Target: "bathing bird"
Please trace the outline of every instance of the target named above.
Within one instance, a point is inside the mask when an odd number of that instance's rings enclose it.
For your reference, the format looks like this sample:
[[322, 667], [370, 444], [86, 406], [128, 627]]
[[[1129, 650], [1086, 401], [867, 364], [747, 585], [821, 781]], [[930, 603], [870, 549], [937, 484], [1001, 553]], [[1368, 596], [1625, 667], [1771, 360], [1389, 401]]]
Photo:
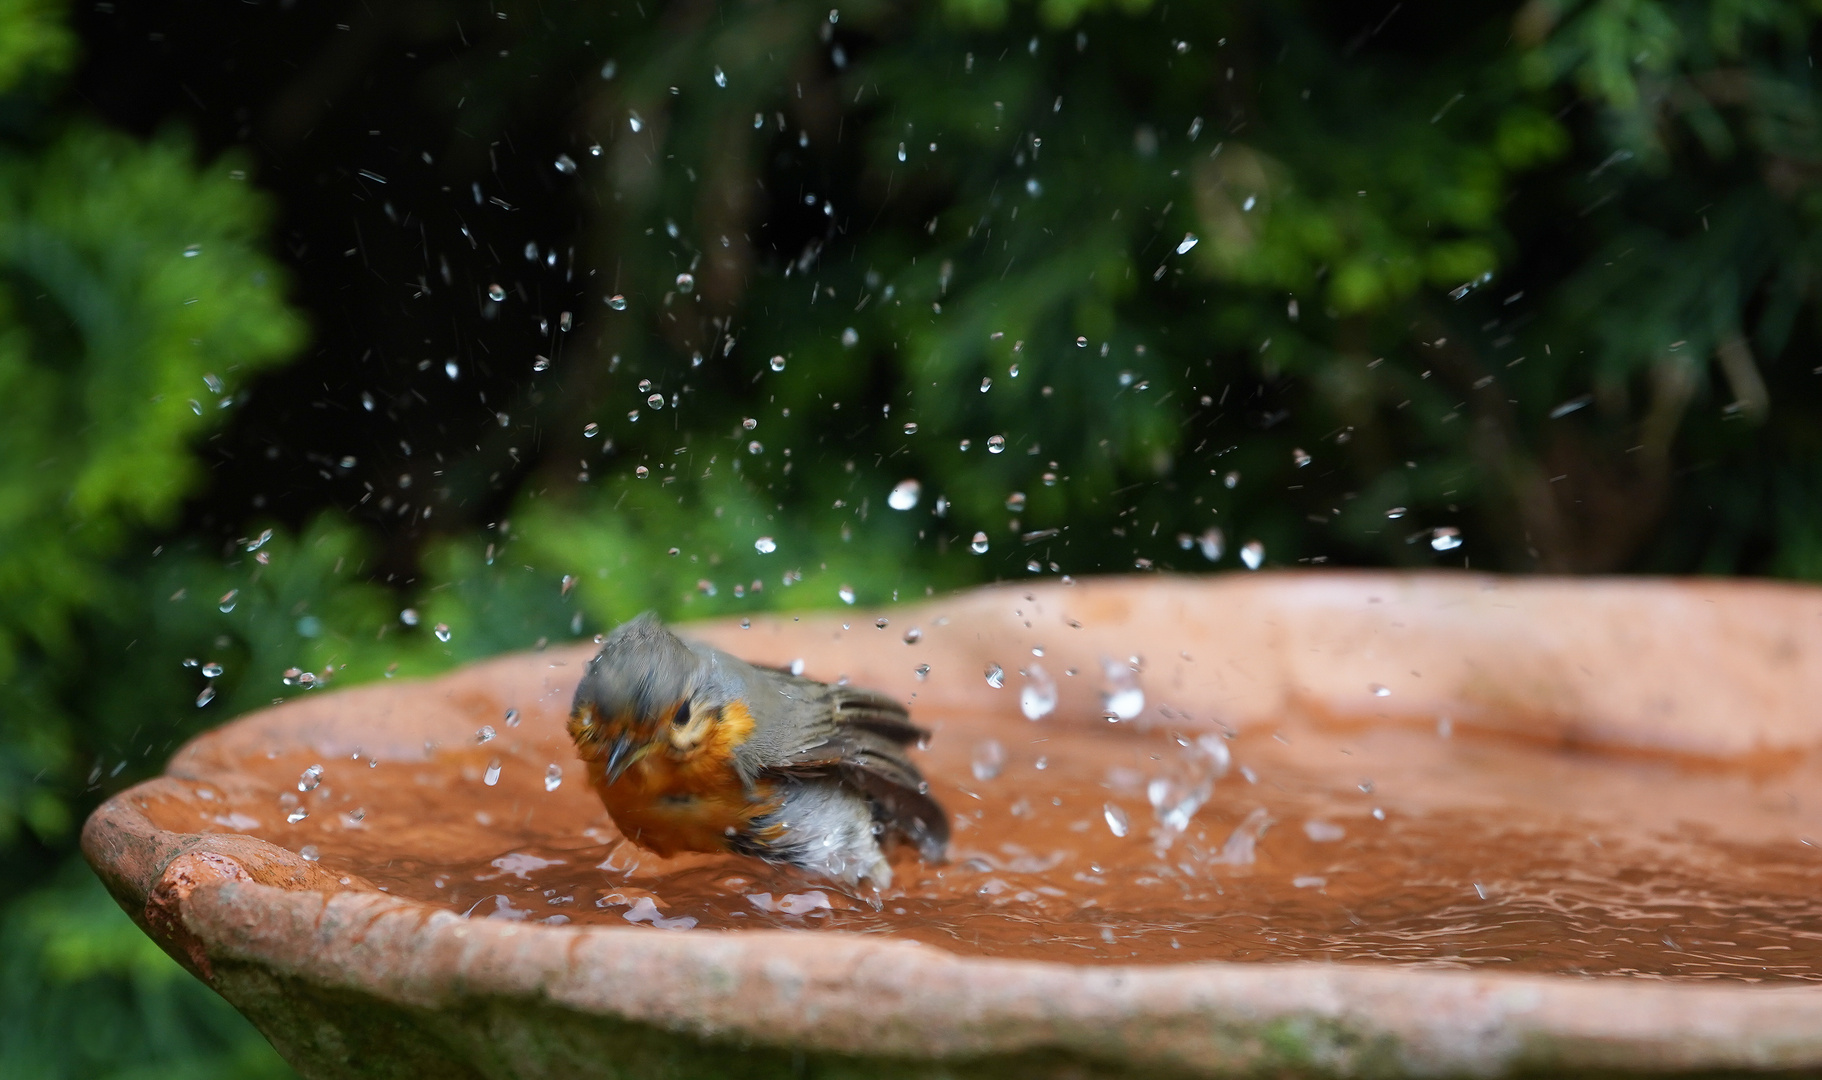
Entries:
[[929, 737], [898, 702], [880, 693], [843, 685], [828, 685], [778, 669], [756, 666], [709, 645], [679, 638], [649, 612], [621, 625], [608, 636], [578, 683], [568, 727], [592, 784], [619, 830], [631, 841], [664, 857], [680, 852], [732, 852], [801, 868], [853, 887], [863, 880], [882, 890], [892, 882], [885, 846], [896, 839], [909, 843], [928, 862], [942, 861], [949, 837], [947, 817], [906, 752]]

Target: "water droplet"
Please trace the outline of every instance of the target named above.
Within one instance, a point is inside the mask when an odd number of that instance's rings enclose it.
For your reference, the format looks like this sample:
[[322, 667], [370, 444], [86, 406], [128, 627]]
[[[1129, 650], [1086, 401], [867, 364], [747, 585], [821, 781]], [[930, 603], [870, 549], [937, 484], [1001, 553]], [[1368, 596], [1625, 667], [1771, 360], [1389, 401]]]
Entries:
[[989, 453], [994, 454], [999, 454], [1003, 452], [1005, 448], [1005, 439], [999, 435], [994, 435], [989, 437], [987, 444]]
[[802, 676], [806, 666], [805, 661], [801, 658], [794, 658], [789, 666], [790, 673], [794, 676]]
[[553, 763], [547, 766], [544, 782], [546, 792], [554, 792], [562, 784], [562, 769], [560, 765]]
[[296, 786], [299, 792], [308, 792], [316, 789], [320, 784], [325, 770], [321, 764], [314, 764], [302, 771]]
[[306, 861], [313, 862], [320, 860], [320, 851], [316, 845], [303, 845], [299, 850], [300, 857]]
[[183, 257], [188, 258], [193, 258], [200, 254], [201, 248], [201, 244], [190, 244], [183, 249]]
[[786, 366], [786, 360], [784, 356], [780, 355], [775, 355], [770, 359], [769, 364], [771, 370], [775, 372], [782, 372]]
[[612, 310], [619, 311], [624, 311], [627, 307], [627, 302], [625, 297], [621, 294], [615, 294], [605, 298], [605, 302]]
[[577, 164], [567, 153], [560, 153], [555, 160], [554, 166], [561, 174], [572, 175], [577, 172]]
[[695, 281], [693, 275], [687, 272], [677, 274], [675, 281], [675, 286], [680, 293], [687, 295], [693, 292]]
[[506, 290], [500, 285], [496, 283], [488, 285], [487, 294], [489, 299], [495, 302], [503, 302], [506, 297]]
[[920, 641], [923, 635], [921, 629], [913, 627], [906, 630], [903, 636], [904, 643], [908, 645], [915, 645]]
[[889, 619], [885, 617], [881, 617], [876, 620], [876, 628], [884, 630], [889, 624]]
[[218, 602], [218, 609], [223, 613], [229, 613], [233, 611], [235, 607], [238, 594], [238, 589], [231, 589], [220, 598]]
[[213, 686], [209, 685], [204, 687], [195, 700], [196, 706], [200, 708], [209, 704], [216, 697], [216, 692]]
[[917, 422], [906, 422], [903, 426], [903, 430], [905, 435], [913, 435], [917, 433], [919, 428]]
[[1145, 697], [1131, 663], [1124, 663], [1108, 656], [1102, 656], [1101, 661], [1106, 684], [1102, 691], [1104, 713], [1111, 719], [1123, 721], [1135, 719], [1144, 711]]
[[1461, 546], [1462, 542], [1458, 528], [1453, 527], [1440, 527], [1433, 530], [1432, 537], [1430, 543], [1433, 550], [1440, 552], [1452, 550]]
[[749, 417], [742, 420], [742, 427], [746, 430], [750, 431], [756, 429], [758, 421], [754, 418]]
[[1396, 520], [1405, 516], [1408, 512], [1407, 508], [1402, 506], [1395, 506], [1387, 510], [1385, 516], [1391, 520]]
[[900, 163], [907, 161], [907, 155], [905, 143], [899, 142], [897, 149], [897, 159]]
[[[643, 125], [643, 121], [635, 111], [629, 114], [629, 125], [631, 130], [635, 133], [641, 132]], [[1250, 210], [1250, 199], [1248, 208]]]
[[646, 402], [649, 407], [655, 410], [662, 409], [664, 402], [664, 398], [662, 394], [658, 393], [652, 393], [647, 397]]
[[647, 393], [652, 390], [653, 384], [650, 379], [641, 379], [637, 385], [639, 393]]
[[458, 379], [460, 374], [459, 366], [456, 360], [452, 358], [446, 361], [444, 368], [446, 376], [449, 380], [454, 381]]
[[200, 670], [204, 676], [211, 679], [220, 677], [224, 671], [223, 665], [218, 662], [210, 661], [201, 665]]
[[1112, 803], [1105, 803], [1104, 808], [1104, 818], [1109, 829], [1114, 836], [1123, 838], [1127, 835], [1129, 828], [1129, 818], [1125, 811], [1120, 807]]
[[762, 453], [764, 449], [763, 444], [756, 440], [750, 441], [747, 445], [747, 450], [750, 455], [757, 455]]
[[1223, 529], [1216, 527], [1211, 527], [1200, 536], [1196, 542], [1205, 558], [1211, 562], [1218, 561], [1224, 553], [1225, 541]]
[[992, 385], [992, 379], [989, 377], [983, 377], [980, 384], [980, 392], [984, 394], [990, 390]]
[[777, 547], [775, 540], [769, 536], [761, 536], [755, 540], [754, 545], [756, 551], [761, 554], [770, 554], [775, 552]]
[[999, 664], [990, 662], [985, 668], [984, 673], [987, 684], [991, 687], [997, 689], [1002, 688], [1004, 684], [1004, 670]]
[[844, 347], [851, 348], [858, 344], [858, 333], [856, 329], [852, 327], [848, 327], [843, 330], [840, 336], [841, 343]]
[[649, 475], [649, 469], [642, 465], [635, 468], [635, 476], [639, 479], [646, 479]]
[[1226, 488], [1231, 490], [1236, 488], [1241, 478], [1241, 474], [1236, 471], [1230, 471], [1223, 476], [1223, 483]]
[[924, 681], [927, 679], [931, 669], [929, 664], [920, 664], [914, 671], [915, 676], [918, 681]]
[[718, 65], [714, 67], [713, 74], [714, 80], [717, 86], [723, 88], [727, 87], [727, 78], [722, 68]]
[[1371, 694], [1376, 697], [1385, 697], [1389, 696], [1391, 692], [1389, 688], [1381, 684], [1375, 683], [1371, 683], [1368, 688]]
[[451, 640], [452, 634], [449, 626], [445, 623], [438, 622], [432, 630], [436, 638], [441, 642], [447, 643]]
[[292, 810], [286, 817], [286, 821], [291, 824], [295, 824], [309, 817], [307, 809], [300, 807]]
[[591, 422], [584, 426], [583, 431], [584, 438], [595, 438], [599, 433], [599, 427], [597, 423]]
[[520, 719], [520, 714], [518, 709], [508, 709], [505, 714], [504, 719], [504, 723], [509, 727], [515, 727], [519, 725]]
[[1292, 450], [1292, 459], [1296, 467], [1300, 468], [1308, 466], [1311, 462], [1311, 456], [1305, 451], [1300, 448], [1297, 448]]
[[1037, 721], [1048, 715], [1056, 709], [1058, 701], [1058, 692], [1056, 682], [1041, 665], [1033, 663], [1026, 668], [1027, 684], [1020, 689], [1020, 709], [1028, 720]]
[[921, 483], [915, 479], [906, 479], [901, 481], [892, 488], [887, 498], [888, 507], [900, 511], [909, 511], [918, 504], [921, 494]]
[[977, 531], [974, 535], [971, 542], [970, 547], [973, 552], [977, 554], [985, 554], [989, 549], [989, 541], [986, 533]]
[[1240, 558], [1248, 570], [1257, 570], [1262, 566], [1265, 556], [1264, 545], [1256, 539], [1247, 541], [1243, 546], [1240, 552]]
[[499, 758], [493, 758], [487, 765], [482, 781], [488, 786], [495, 786], [499, 779], [501, 771], [501, 763]]
[[1079, 336], [1075, 339], [1075, 343], [1078, 348], [1086, 348], [1088, 344], [1088, 339], [1084, 336]]
[[407, 626], [416, 626], [419, 622], [419, 614], [415, 608], [407, 607], [400, 612], [400, 622]]
[[1026, 495], [1022, 492], [1015, 491], [1009, 494], [1005, 502], [1006, 509], [1013, 512], [1022, 512], [1026, 505]]
[[995, 739], [988, 739], [979, 743], [974, 749], [971, 759], [971, 767], [974, 777], [981, 782], [994, 779], [1000, 775], [1004, 768], [1007, 756], [1003, 745]]
[[478, 744], [490, 741], [496, 737], [496, 730], [490, 725], [483, 725], [476, 733], [475, 740]]
[[1257, 200], [1256, 196], [1250, 195], [1244, 201], [1242, 205], [1243, 212], [1249, 212], [1256, 204]]
[[1176, 247], [1176, 254], [1180, 255], [1185, 254], [1196, 246], [1199, 242], [1199, 238], [1193, 233], [1186, 233], [1184, 237]]

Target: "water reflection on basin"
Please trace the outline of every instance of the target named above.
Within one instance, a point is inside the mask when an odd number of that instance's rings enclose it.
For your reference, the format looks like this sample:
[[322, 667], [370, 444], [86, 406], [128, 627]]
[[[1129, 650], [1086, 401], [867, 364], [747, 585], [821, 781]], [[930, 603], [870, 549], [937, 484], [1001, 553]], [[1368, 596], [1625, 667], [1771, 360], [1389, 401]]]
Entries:
[[1120, 964], [1197, 960], [1385, 962], [1436, 967], [1494, 966], [1532, 972], [1789, 982], [1822, 978], [1822, 819], [1811, 793], [1822, 790], [1822, 769], [1814, 755], [1791, 754], [1736, 763], [1588, 752], [1443, 724], [1361, 725], [1290, 713], [1221, 740], [1233, 759], [1179, 837], [1163, 833], [1152, 785], [1167, 808], [1218, 768], [1194, 739], [1219, 729], [1178, 712], [1111, 724], [1090, 709], [1066, 707], [1037, 723], [1006, 709], [912, 708], [938, 734], [923, 759], [935, 792], [958, 819], [952, 861], [932, 868], [901, 852], [896, 886], [873, 905], [799, 873], [736, 857], [658, 858], [623, 841], [584, 782], [561, 726], [582, 651], [551, 652], [539, 685], [470, 685], [422, 721], [423, 745], [390, 728], [362, 748], [356, 719], [324, 721], [326, 697], [295, 707], [309, 746], [241, 756], [231, 741], [194, 747], [173, 764], [196, 800], [147, 798], [152, 823], [173, 832], [241, 832], [265, 839], [385, 890], [483, 919], [650, 927], [654, 933], [777, 927], [902, 935], [966, 954]]

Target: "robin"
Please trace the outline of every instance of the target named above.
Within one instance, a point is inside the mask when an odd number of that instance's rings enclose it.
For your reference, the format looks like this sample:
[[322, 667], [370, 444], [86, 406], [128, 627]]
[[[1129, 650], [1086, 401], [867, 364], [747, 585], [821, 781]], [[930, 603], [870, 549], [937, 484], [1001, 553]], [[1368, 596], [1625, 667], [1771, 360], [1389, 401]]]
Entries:
[[950, 834], [946, 817], [906, 750], [927, 737], [899, 703], [877, 692], [822, 683], [750, 664], [711, 646], [678, 638], [648, 612], [620, 626], [605, 641], [578, 684], [568, 728], [595, 790], [624, 836], [664, 857], [683, 851], [734, 852], [803, 868], [853, 886], [864, 880], [883, 890], [892, 878], [880, 841], [897, 837], [913, 845], [927, 862], [942, 861]]

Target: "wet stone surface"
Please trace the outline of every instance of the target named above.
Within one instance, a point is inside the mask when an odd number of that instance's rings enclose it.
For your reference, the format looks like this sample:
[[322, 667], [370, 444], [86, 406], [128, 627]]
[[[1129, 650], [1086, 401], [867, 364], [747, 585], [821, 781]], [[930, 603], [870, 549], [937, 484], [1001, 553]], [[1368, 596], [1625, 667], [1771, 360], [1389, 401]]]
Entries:
[[406, 754], [274, 750], [190, 781], [192, 799], [143, 802], [154, 825], [175, 832], [242, 832], [317, 859], [324, 868], [475, 918], [648, 927], [656, 933], [782, 927], [900, 935], [964, 954], [1099, 964], [1315, 960], [1564, 973], [1793, 983], [1822, 979], [1822, 805], [1822, 766], [1812, 754], [1741, 766], [1580, 752], [1446, 727], [1334, 725], [1288, 716], [1278, 726], [1224, 738], [1204, 725], [1172, 726], [1152, 714], [1117, 723], [1067, 707], [1035, 723], [1010, 710], [969, 713], [912, 707], [937, 734], [919, 760], [957, 823], [950, 863], [928, 867], [903, 850], [894, 859], [898, 882], [881, 896], [850, 896], [829, 883], [734, 855], [661, 859], [622, 840], [590, 789], [561, 729], [568, 697], [558, 671], [547, 692], [495, 698], [472, 694], [447, 704], [441, 730], [476, 733]]

